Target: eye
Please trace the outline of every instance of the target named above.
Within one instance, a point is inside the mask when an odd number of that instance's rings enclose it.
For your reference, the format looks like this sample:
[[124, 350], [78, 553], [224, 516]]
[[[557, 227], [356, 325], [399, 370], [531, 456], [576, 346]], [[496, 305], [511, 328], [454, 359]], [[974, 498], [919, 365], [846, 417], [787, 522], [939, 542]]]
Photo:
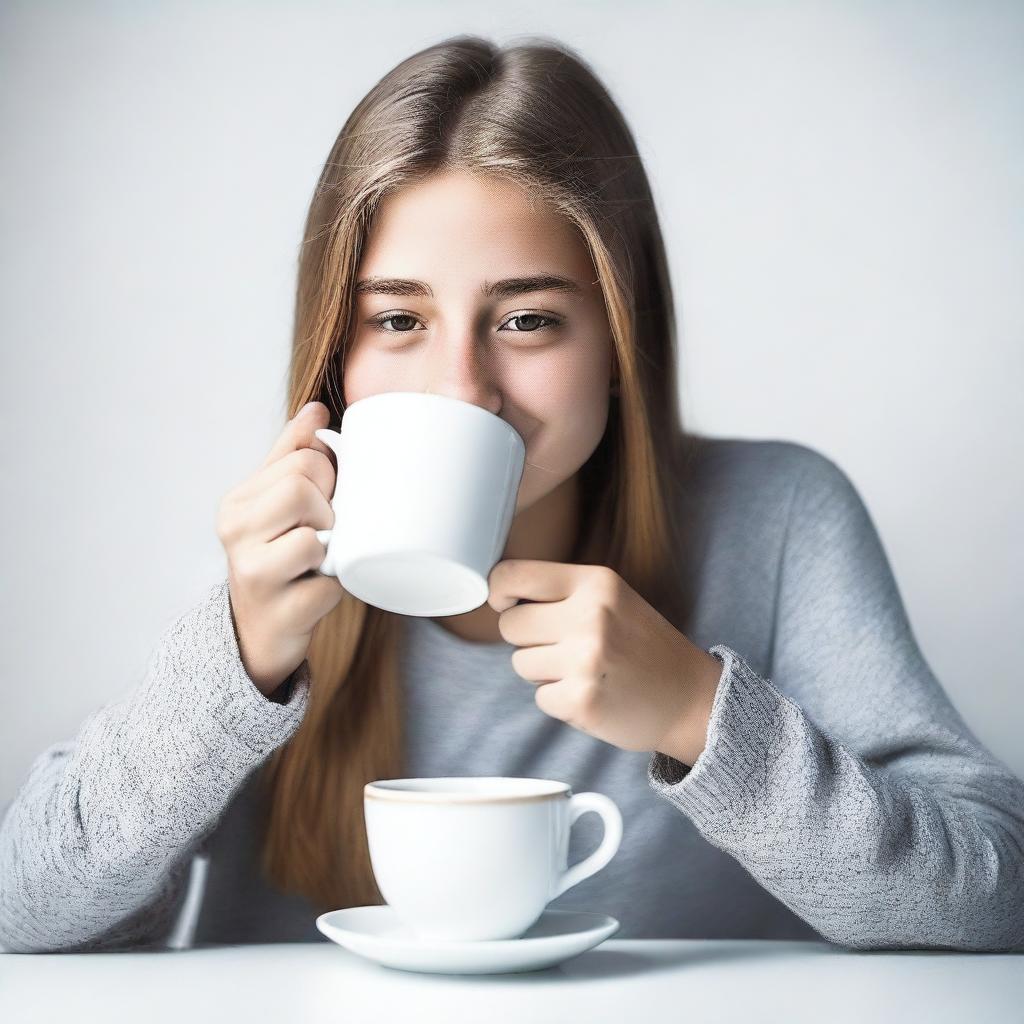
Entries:
[[[498, 329], [507, 330], [511, 333], [534, 333], [562, 325], [559, 319], [536, 313], [520, 313], [508, 318]], [[370, 319], [366, 322], [384, 333], [411, 333], [416, 329], [411, 325], [423, 322], [411, 314], [392, 312], [385, 312]], [[514, 323], [519, 325], [509, 329], [508, 325]], [[393, 325], [387, 328], [385, 324]]]
[[[530, 322], [541, 320], [547, 322], [541, 325], [525, 326], [521, 326], [516, 328], [512, 333], [534, 333], [540, 330], [554, 326], [558, 326], [559, 322], [557, 319], [534, 313], [527, 313], [523, 314], [517, 314], [505, 321], [506, 325], [515, 321]], [[500, 329], [505, 329], [503, 325]]]
[[409, 314], [393, 313], [385, 313], [373, 318], [368, 322], [372, 324], [385, 333], [410, 333], [412, 329], [400, 328], [385, 328], [383, 324], [393, 321], [408, 321], [419, 322], [416, 317]]

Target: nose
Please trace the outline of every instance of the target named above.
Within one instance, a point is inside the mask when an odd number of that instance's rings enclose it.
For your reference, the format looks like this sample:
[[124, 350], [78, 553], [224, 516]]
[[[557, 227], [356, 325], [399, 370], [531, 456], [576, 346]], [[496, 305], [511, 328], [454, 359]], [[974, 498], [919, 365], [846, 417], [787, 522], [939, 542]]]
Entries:
[[479, 406], [497, 416], [502, 406], [501, 391], [493, 374], [485, 343], [479, 343], [467, 333], [454, 343], [438, 345], [426, 368], [424, 389], [426, 393], [440, 394]]

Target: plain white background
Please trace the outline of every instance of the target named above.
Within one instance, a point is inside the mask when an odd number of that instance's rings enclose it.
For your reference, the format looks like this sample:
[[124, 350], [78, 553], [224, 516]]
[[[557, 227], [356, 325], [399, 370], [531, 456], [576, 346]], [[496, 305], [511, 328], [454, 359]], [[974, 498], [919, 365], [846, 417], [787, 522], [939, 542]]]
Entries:
[[219, 497], [258, 467], [285, 420], [285, 380], [297, 253], [307, 204], [329, 147], [354, 104], [393, 65], [419, 48], [460, 32], [478, 32], [502, 44], [523, 33], [548, 35], [576, 47], [608, 85], [634, 130], [654, 186], [676, 289], [681, 342], [681, 405], [687, 425], [706, 434], [796, 440], [834, 458], [859, 489], [882, 536], [919, 643], [939, 679], [977, 736], [1018, 774], [1024, 773], [1019, 613], [1024, 605], [1022, 410], [1024, 302], [1024, 5], [1008, 2], [502, 4], [500, 12], [478, 3], [4, 4], [0, 19], [2, 225], [0, 423], [3, 440], [0, 803], [11, 800], [34, 758], [51, 742], [74, 736], [88, 713], [135, 688], [161, 632], [226, 571], [214, 524]]

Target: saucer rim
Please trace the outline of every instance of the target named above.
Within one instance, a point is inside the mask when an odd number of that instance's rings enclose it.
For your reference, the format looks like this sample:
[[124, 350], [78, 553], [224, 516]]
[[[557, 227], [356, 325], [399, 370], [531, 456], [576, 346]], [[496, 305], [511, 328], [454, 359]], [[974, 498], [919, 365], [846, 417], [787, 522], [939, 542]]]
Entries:
[[621, 927], [621, 922], [613, 916], [602, 912], [569, 910], [558, 908], [546, 908], [536, 920], [540, 921], [544, 916], [575, 916], [584, 915], [595, 919], [594, 924], [578, 930], [552, 935], [483, 940], [426, 939], [409, 936], [387, 936], [358, 930], [325, 922], [329, 916], [351, 910], [368, 910], [396, 916], [394, 909], [388, 903], [363, 907], [341, 908], [323, 913], [316, 918], [316, 927], [329, 941], [341, 944], [323, 930], [322, 923], [339, 932], [351, 934], [359, 941], [390, 947], [403, 945], [419, 949], [435, 947], [454, 952], [463, 949], [500, 951], [507, 947], [521, 948], [525, 946], [540, 948], [565, 942], [569, 940], [579, 941], [585, 936], [596, 936], [605, 930], [599, 941], [604, 941], [616, 933]]

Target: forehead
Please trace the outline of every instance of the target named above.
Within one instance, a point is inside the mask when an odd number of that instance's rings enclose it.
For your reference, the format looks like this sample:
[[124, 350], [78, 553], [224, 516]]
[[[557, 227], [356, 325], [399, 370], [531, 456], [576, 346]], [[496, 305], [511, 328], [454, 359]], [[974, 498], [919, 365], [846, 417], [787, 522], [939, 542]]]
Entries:
[[369, 230], [360, 267], [361, 275], [404, 276], [436, 281], [448, 273], [492, 278], [536, 272], [538, 268], [592, 282], [596, 277], [587, 247], [576, 226], [551, 206], [514, 182], [494, 176], [452, 171], [438, 174], [387, 196], [377, 208]]

